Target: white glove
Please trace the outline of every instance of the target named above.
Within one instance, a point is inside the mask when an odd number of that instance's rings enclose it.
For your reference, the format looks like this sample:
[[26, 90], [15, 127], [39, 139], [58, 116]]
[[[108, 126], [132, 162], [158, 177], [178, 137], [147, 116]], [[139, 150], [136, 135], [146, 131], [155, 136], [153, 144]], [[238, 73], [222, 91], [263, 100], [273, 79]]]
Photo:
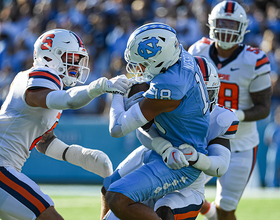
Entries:
[[[182, 152], [185, 157], [185, 158], [188, 162], [192, 164], [192, 166], [198, 169], [203, 171], [207, 170], [211, 166], [211, 162], [210, 158], [206, 156], [206, 155], [196, 151], [196, 149], [192, 146], [186, 143], [179, 146], [180, 151]], [[193, 163], [190, 162], [195, 162]]]
[[129, 88], [130, 88], [131, 84], [131, 83], [125, 75], [121, 75], [110, 79], [111, 80], [108, 80], [106, 84], [105, 91], [108, 93], [119, 94], [124, 95]]
[[158, 154], [162, 156], [164, 162], [167, 166], [168, 167], [172, 169], [179, 169], [183, 167], [188, 167], [189, 165], [188, 161], [185, 158], [182, 152], [174, 147], [172, 145], [170, 142], [161, 137], [155, 137], [157, 138], [153, 138], [151, 145], [153, 150], [155, 150]]
[[139, 92], [128, 98], [126, 97], [124, 97], [124, 106], [126, 112], [131, 106], [132, 106], [137, 103], [142, 101], [144, 98], [143, 93], [144, 95], [144, 91], [140, 91], [142, 92]]
[[198, 154], [195, 148], [192, 146], [186, 143], [179, 146], [180, 151], [184, 154], [184, 155], [187, 161], [190, 161], [195, 162], [198, 158]]
[[167, 167], [174, 170], [180, 169], [183, 167], [188, 167], [189, 165], [188, 161], [185, 158], [184, 154], [179, 150], [172, 146], [171, 146], [164, 151], [162, 155], [163, 160]]
[[119, 94], [124, 95], [129, 88], [131, 83], [130, 83], [125, 75], [121, 75], [113, 78], [109, 80], [106, 77], [102, 77], [90, 83], [87, 88], [87, 92], [90, 98], [93, 99], [107, 92], [110, 93]]

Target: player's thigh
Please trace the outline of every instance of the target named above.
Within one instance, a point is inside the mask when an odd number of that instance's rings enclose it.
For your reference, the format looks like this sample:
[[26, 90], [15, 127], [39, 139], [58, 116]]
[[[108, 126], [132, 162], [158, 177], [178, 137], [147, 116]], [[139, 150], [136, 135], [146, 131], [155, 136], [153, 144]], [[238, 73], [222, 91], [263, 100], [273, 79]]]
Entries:
[[201, 173], [202, 172], [190, 166], [189, 167], [185, 167], [179, 170], [172, 170], [167, 167], [163, 162], [161, 156], [159, 160], [155, 160], [144, 165], [138, 169], [128, 174], [110, 185], [108, 191], [117, 192], [122, 194], [130, 198], [136, 202], [141, 202], [147, 200], [151, 198], [158, 198], [168, 193], [179, 189], [184, 188], [190, 185], [198, 178]]
[[203, 203], [204, 199], [204, 195], [198, 191], [187, 187], [188, 188], [186, 188], [182, 190], [169, 193], [162, 198], [157, 201], [154, 208], [155, 211], [159, 210], [160, 207], [167, 207], [171, 208], [172, 211], [175, 219], [182, 219], [193, 218], [197, 216], [198, 215]]
[[28, 220], [36, 219], [41, 213], [45, 211], [48, 207], [53, 206], [53, 202], [50, 197], [42, 192], [37, 184], [25, 175], [17, 171], [11, 167], [0, 167], [1, 182], [0, 183], [0, 208], [1, 212], [13, 217], [17, 219]]
[[221, 207], [223, 210], [228, 211], [236, 210], [239, 201], [246, 186], [248, 182], [253, 169], [255, 160], [254, 157], [255, 157], [253, 149], [247, 151], [235, 153], [233, 152], [231, 155], [231, 159], [228, 171], [221, 177], [217, 179], [217, 183], [216, 200], [215, 201], [217, 205]]

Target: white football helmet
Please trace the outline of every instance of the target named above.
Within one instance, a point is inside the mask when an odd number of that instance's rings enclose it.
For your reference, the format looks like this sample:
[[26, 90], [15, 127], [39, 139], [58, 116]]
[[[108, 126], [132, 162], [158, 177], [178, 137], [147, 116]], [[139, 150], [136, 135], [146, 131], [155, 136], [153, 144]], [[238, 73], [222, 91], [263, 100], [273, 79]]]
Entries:
[[[212, 39], [216, 41], [221, 48], [226, 50], [232, 48], [233, 46], [242, 42], [245, 34], [250, 31], [246, 31], [248, 25], [249, 19], [248, 21], [246, 13], [241, 5], [234, 1], [223, 1], [215, 6], [211, 12], [208, 18], [208, 25], [210, 29], [209, 36]], [[236, 30], [228, 27], [226, 28], [219, 28], [217, 24], [219, 20], [226, 20], [235, 21], [239, 24]]]
[[[75, 86], [77, 82], [84, 83], [87, 79], [90, 70], [88, 66], [89, 57], [87, 52], [83, 45], [83, 43], [79, 37], [73, 32], [68, 30], [60, 29], [55, 29], [46, 32], [39, 37], [36, 41], [34, 45], [34, 56], [33, 54], [34, 62], [34, 66], [46, 66], [56, 71], [60, 75], [65, 86]], [[69, 75], [67, 70], [70, 66], [80, 67], [76, 77], [69, 76]], [[70, 54], [73, 57], [72, 62], [67, 62], [67, 58]], [[79, 62], [74, 62], [74, 57], [78, 55], [79, 57]], [[62, 58], [63, 54], [66, 59], [64, 63]]]
[[210, 100], [210, 113], [214, 110], [218, 100], [218, 97], [220, 85], [220, 80], [216, 69], [212, 63], [208, 61], [205, 57], [196, 56], [194, 57], [203, 75], [205, 84], [207, 88], [209, 100]]
[[[125, 52], [124, 57], [127, 63], [126, 69], [129, 74], [137, 81], [143, 82], [144, 81], [150, 81], [157, 75], [166, 71], [169, 67], [173, 65], [178, 61], [181, 51], [181, 47], [178, 40], [176, 35], [176, 31], [171, 27], [163, 23], [150, 23], [140, 27], [133, 32], [128, 40], [127, 45]], [[141, 66], [142, 64], [145, 68], [144, 72]]]

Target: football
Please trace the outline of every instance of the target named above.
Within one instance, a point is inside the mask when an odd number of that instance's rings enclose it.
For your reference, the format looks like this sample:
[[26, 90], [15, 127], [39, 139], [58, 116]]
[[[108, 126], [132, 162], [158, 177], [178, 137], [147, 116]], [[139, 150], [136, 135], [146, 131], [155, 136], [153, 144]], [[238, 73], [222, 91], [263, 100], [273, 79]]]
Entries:
[[128, 98], [137, 93], [141, 91], [147, 91], [149, 89], [149, 85], [148, 84], [144, 82], [145, 83], [137, 84], [133, 85], [130, 90], [128, 94]]

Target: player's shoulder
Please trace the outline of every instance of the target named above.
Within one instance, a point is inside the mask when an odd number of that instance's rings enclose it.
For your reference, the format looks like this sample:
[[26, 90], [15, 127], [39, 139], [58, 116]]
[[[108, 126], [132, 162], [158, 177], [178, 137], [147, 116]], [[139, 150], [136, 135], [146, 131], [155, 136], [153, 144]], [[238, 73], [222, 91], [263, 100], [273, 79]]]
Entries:
[[216, 117], [216, 122], [222, 127], [229, 127], [233, 124], [238, 124], [239, 122], [239, 121], [236, 115], [232, 110], [221, 105], [216, 105], [214, 111], [210, 114]]
[[199, 40], [189, 47], [188, 52], [191, 54], [198, 54], [202, 52], [204, 50], [208, 49], [214, 41], [209, 39], [210, 38], [203, 37], [203, 38]]
[[216, 123], [220, 126], [218, 127], [223, 128], [223, 131], [221, 137], [224, 137], [229, 139], [234, 138], [238, 128], [239, 121], [235, 113], [231, 110], [223, 106], [219, 105], [218, 104], [212, 113], [211, 113], [210, 117], [212, 117], [212, 114], [215, 113], [216, 119]]
[[40, 66], [34, 66], [36, 67], [32, 67], [30, 70], [30, 74], [32, 72], [36, 72], [49, 73], [51, 74], [59, 77], [57, 73], [57, 72], [52, 69], [48, 67]]
[[257, 47], [252, 47], [248, 45], [244, 45], [243, 54], [242, 58], [243, 62], [248, 64], [254, 66], [255, 70], [257, 70], [266, 65], [268, 65], [270, 64], [269, 60], [264, 51], [263, 51]]
[[[39, 85], [44, 87], [43, 84], [48, 83], [54, 84], [58, 89], [62, 89], [63, 88], [63, 84], [62, 80], [59, 76], [57, 72], [50, 68], [48, 67], [39, 66], [35, 67], [32, 67], [28, 72], [28, 76], [30, 80], [34, 80], [35, 84], [39, 84]], [[54, 87], [53, 89], [55, 89]]]

